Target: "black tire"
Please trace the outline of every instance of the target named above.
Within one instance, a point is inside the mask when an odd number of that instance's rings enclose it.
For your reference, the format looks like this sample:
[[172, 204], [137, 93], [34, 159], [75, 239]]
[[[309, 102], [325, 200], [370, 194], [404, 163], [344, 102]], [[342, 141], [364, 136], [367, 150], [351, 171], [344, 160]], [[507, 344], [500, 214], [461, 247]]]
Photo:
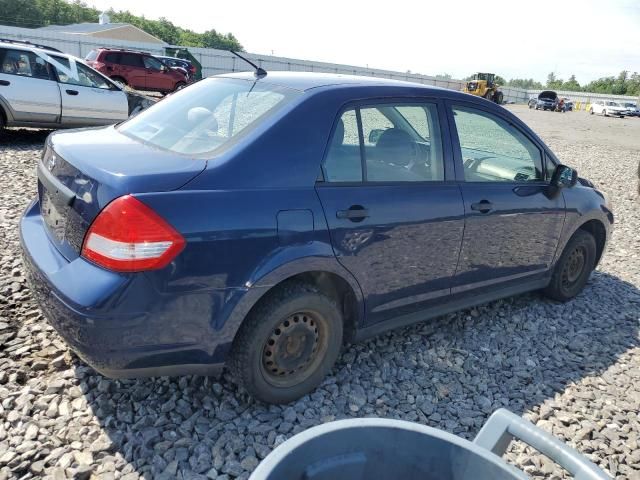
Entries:
[[589, 113], [592, 115], [594, 115], [594, 111], [593, 108], [590, 108]]
[[494, 96], [494, 102], [499, 105], [501, 105], [503, 101], [503, 93], [501, 92], [496, 92]]
[[583, 289], [591, 273], [595, 267], [596, 255], [596, 243], [593, 235], [584, 230], [578, 230], [569, 241], [556, 265], [550, 282], [544, 291], [545, 295], [553, 299], [563, 302], [570, 300], [580, 293]]
[[173, 92], [180, 90], [185, 87], [186, 87], [186, 83], [181, 81], [176, 83]]
[[327, 375], [339, 355], [342, 344], [343, 330], [342, 314], [334, 301], [307, 284], [292, 283], [281, 287], [267, 298], [248, 315], [233, 343], [228, 366], [236, 382], [255, 398], [264, 402], [278, 404], [291, 402], [315, 389]]

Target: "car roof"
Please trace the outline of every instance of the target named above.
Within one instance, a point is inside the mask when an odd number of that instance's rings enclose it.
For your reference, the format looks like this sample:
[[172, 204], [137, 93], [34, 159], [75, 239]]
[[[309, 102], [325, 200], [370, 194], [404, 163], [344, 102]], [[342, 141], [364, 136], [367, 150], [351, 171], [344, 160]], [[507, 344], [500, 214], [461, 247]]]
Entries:
[[[438, 87], [411, 82], [375, 77], [371, 77], [341, 74], [307, 72], [271, 71], [260, 81], [303, 91], [321, 87], [337, 87], [353, 85], [368, 86], [387, 86], [431, 89], [446, 92], [452, 91], [450, 90]], [[237, 72], [233, 73], [217, 75], [216, 77], [229, 78], [235, 78], [245, 80], [255, 80], [254, 72]]]
[[0, 48], [5, 48], [14, 50], [31, 51], [38, 51], [44, 53], [48, 55], [60, 56], [66, 58], [72, 58], [79, 59], [73, 55], [54, 50], [44, 48], [40, 48], [33, 45], [14, 43], [4, 42], [0, 41]]

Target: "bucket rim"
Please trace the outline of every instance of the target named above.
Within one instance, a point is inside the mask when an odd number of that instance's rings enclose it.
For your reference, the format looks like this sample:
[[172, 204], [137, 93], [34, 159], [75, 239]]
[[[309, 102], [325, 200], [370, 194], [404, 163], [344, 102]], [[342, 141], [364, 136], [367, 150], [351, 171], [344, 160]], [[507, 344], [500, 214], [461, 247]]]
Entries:
[[299, 447], [321, 435], [346, 430], [375, 427], [384, 428], [392, 428], [424, 434], [450, 443], [473, 452], [492, 464], [513, 476], [515, 480], [526, 480], [530, 478], [522, 471], [508, 463], [499, 456], [484, 448], [470, 441], [448, 432], [429, 426], [404, 420], [377, 418], [354, 418], [337, 420], [315, 426], [301, 432], [286, 440], [267, 455], [253, 472], [248, 480], [261, 480], [273, 471], [274, 467], [282, 462]]

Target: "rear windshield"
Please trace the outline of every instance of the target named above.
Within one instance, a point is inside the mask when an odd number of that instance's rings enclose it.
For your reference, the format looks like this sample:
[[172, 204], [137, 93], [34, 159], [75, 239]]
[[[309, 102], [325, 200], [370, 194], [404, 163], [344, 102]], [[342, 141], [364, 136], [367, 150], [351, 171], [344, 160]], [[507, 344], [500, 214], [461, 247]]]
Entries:
[[270, 84], [234, 79], [210, 78], [199, 82], [161, 101], [120, 126], [119, 131], [129, 136], [161, 148], [178, 153], [194, 155], [214, 152], [229, 144], [238, 137], [254, 129], [257, 125], [300, 94], [298, 91]]
[[93, 61], [97, 59], [98, 54], [97, 50], [91, 50], [87, 55], [85, 58], [86, 61]]

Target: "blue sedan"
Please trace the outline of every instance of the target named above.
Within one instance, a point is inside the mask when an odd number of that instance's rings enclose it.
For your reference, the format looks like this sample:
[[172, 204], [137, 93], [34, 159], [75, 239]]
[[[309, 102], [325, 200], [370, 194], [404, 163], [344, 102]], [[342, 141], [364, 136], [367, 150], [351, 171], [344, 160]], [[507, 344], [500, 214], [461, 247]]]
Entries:
[[448, 90], [389, 80], [337, 75], [271, 72], [266, 75], [232, 74], [209, 78], [171, 96], [131, 119], [116, 126], [52, 133], [38, 168], [38, 194], [21, 219], [22, 246], [32, 288], [46, 317], [79, 356], [107, 377], [123, 377], [217, 373], [225, 363], [241, 386], [258, 399], [273, 403], [289, 402], [313, 390], [330, 371], [344, 343], [502, 297], [539, 289], [555, 300], [566, 301], [579, 294], [601, 258], [614, 221], [606, 196], [558, 159], [531, 129], [508, 111], [484, 99]]

